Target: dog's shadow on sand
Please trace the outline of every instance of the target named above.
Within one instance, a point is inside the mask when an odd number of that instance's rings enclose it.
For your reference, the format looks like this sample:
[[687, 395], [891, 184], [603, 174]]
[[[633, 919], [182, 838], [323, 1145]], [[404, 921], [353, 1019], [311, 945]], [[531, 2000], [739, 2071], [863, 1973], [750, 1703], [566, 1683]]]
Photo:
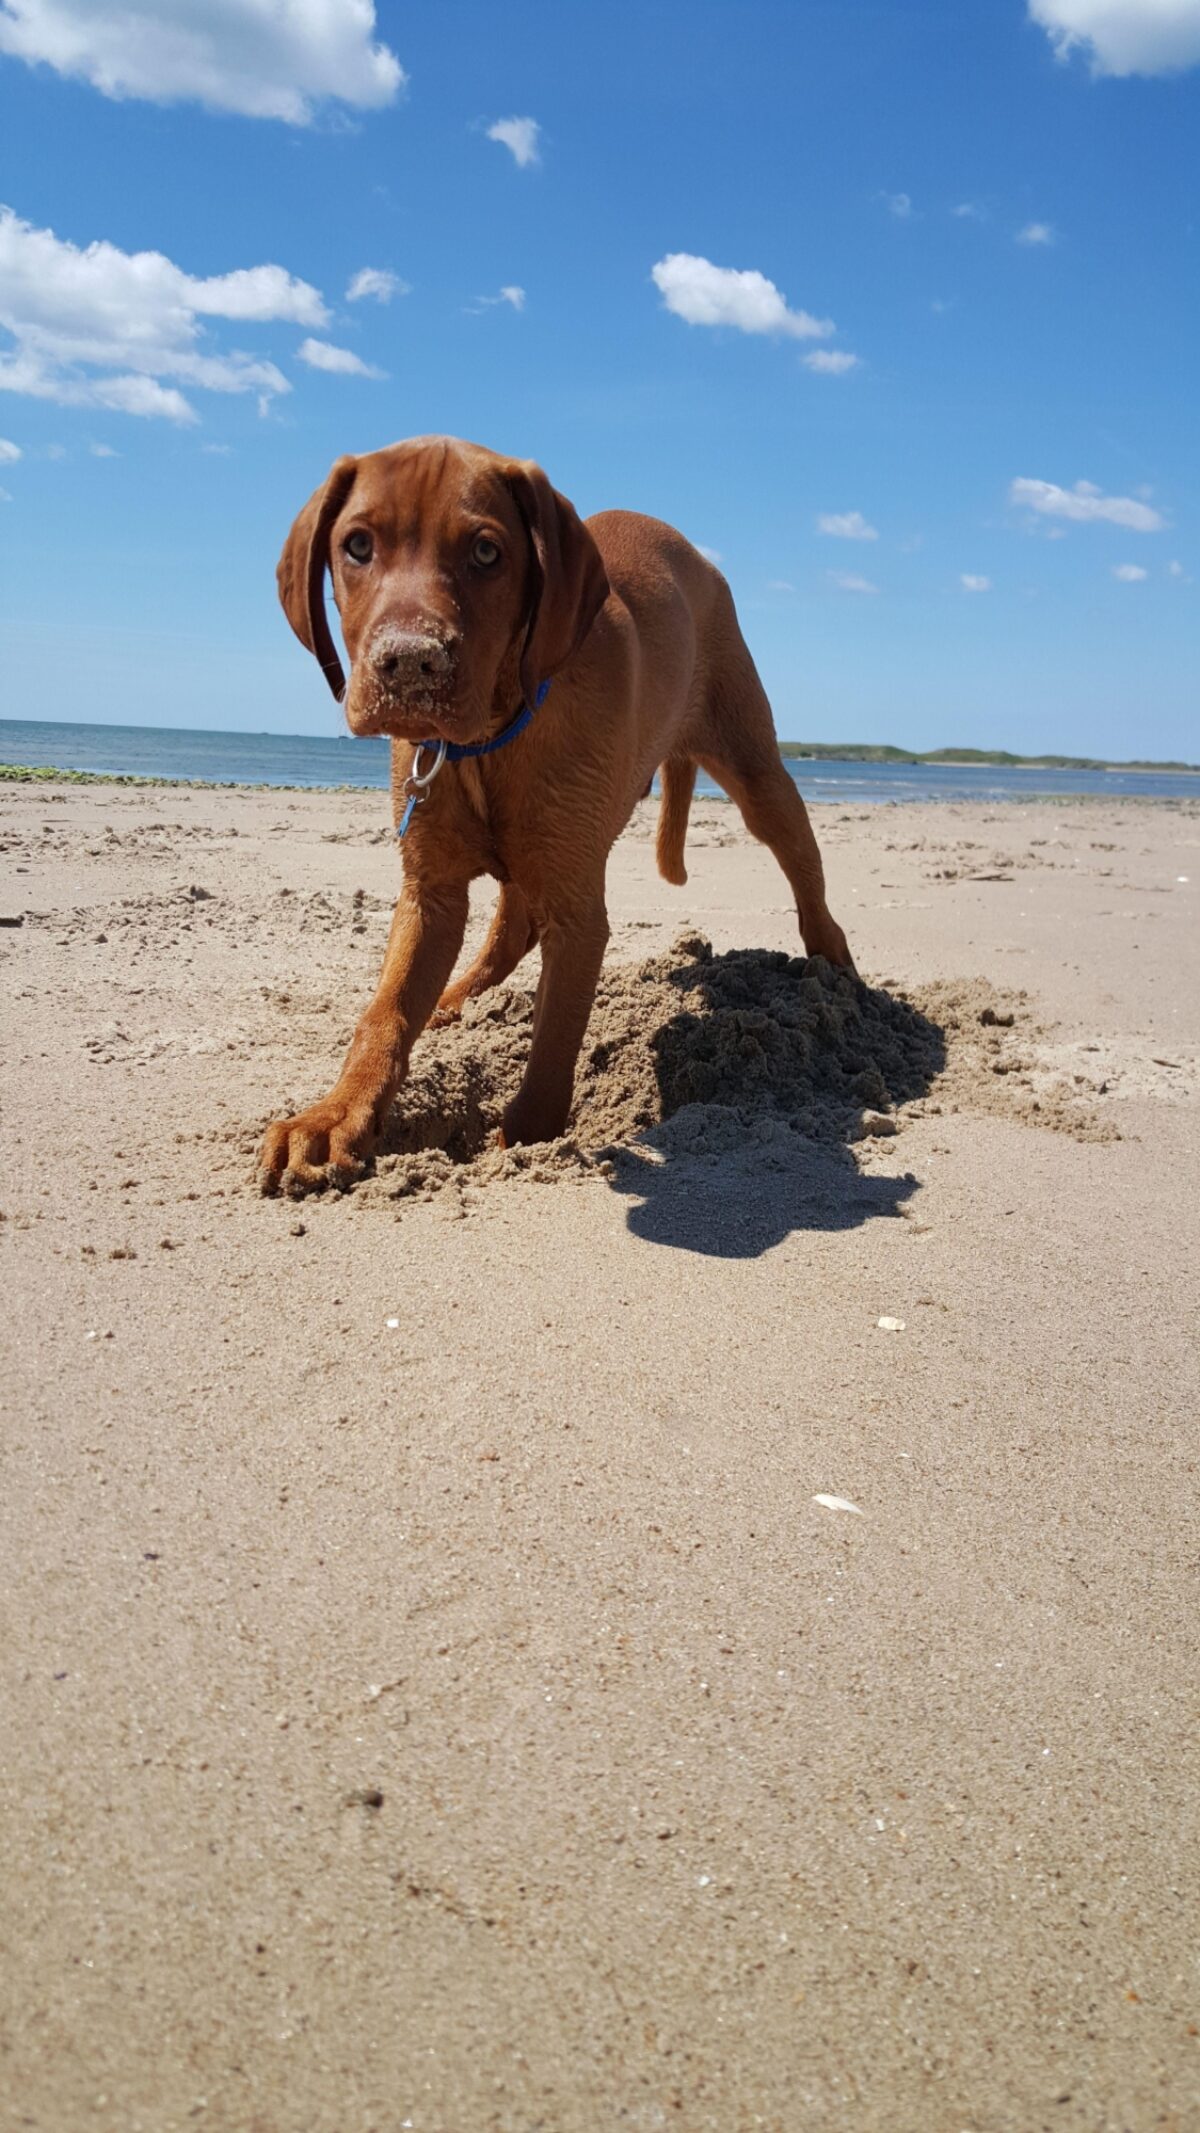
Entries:
[[626, 1219], [631, 1234], [650, 1244], [718, 1258], [749, 1259], [760, 1257], [796, 1231], [844, 1232], [881, 1217], [899, 1217], [906, 1203], [921, 1188], [914, 1175], [882, 1176], [862, 1173], [847, 1150], [838, 1150], [792, 1135], [795, 1147], [790, 1159], [730, 1154], [701, 1161], [658, 1151], [653, 1131], [637, 1145], [612, 1152], [611, 1189], [630, 1198]]

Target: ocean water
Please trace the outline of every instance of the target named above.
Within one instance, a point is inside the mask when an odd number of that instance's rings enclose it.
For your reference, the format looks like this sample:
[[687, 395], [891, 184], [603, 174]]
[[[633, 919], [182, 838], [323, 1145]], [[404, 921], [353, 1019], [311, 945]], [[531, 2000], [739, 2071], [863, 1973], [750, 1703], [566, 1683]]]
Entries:
[[[259, 786], [388, 788], [389, 748], [385, 741], [90, 724], [0, 720], [0, 764], [17, 764]], [[874, 764], [852, 761], [787, 759], [787, 766], [808, 802], [845, 805], [940, 800], [1016, 801], [1045, 796], [1200, 798], [1200, 776], [1166, 772], [1072, 771], [973, 766]], [[710, 794], [720, 790], [702, 776], [696, 789]]]

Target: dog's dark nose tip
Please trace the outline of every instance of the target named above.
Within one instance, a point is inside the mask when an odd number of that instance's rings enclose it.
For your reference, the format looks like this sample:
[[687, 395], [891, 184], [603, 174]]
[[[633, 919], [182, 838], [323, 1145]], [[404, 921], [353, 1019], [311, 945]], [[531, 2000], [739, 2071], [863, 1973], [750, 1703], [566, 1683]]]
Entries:
[[435, 636], [420, 632], [405, 632], [390, 629], [381, 632], [371, 661], [378, 677], [392, 688], [411, 686], [419, 681], [425, 684], [448, 677], [454, 669], [459, 645], [458, 636], [447, 633]]

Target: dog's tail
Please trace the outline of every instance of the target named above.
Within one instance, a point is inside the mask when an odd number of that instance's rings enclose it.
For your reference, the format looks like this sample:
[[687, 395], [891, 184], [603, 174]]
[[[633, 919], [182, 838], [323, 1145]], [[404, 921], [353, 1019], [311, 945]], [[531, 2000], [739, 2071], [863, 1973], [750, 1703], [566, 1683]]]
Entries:
[[684, 861], [684, 848], [697, 767], [690, 757], [674, 756], [666, 759], [660, 769], [662, 796], [656, 843], [657, 864], [660, 875], [671, 884], [682, 886], [688, 879]]

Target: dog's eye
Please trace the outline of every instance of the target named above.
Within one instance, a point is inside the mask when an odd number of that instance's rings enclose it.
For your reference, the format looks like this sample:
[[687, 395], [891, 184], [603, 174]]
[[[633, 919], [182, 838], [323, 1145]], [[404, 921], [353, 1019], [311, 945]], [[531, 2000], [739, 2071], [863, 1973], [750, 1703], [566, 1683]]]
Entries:
[[371, 560], [373, 553], [373, 540], [369, 533], [361, 529], [350, 532], [344, 544], [344, 549], [347, 556], [356, 563], [365, 564]]
[[482, 534], [474, 542], [471, 553], [473, 561], [482, 568], [490, 568], [500, 559], [500, 550], [498, 544], [488, 536]]

